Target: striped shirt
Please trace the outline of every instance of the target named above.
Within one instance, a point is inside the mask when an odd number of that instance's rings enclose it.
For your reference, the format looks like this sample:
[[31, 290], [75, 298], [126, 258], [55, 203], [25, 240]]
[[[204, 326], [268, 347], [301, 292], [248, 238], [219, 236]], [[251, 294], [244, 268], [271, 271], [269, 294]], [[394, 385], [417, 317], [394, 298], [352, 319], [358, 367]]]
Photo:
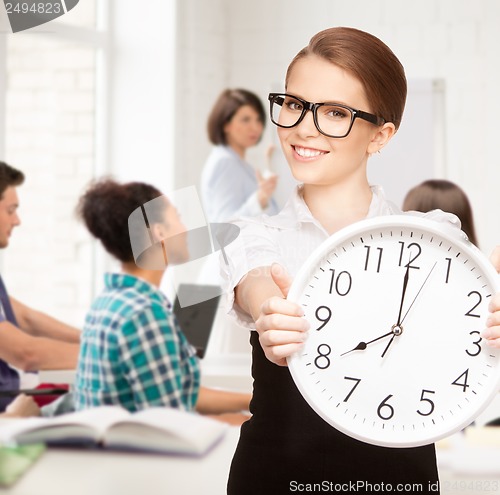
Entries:
[[119, 405], [132, 412], [154, 406], [166, 406], [189, 410], [194, 408], [197, 398], [200, 380], [199, 363], [194, 350], [188, 343], [171, 311], [171, 306], [164, 294], [156, 287], [132, 275], [107, 273], [105, 277], [105, 288], [94, 302], [86, 317], [81, 339], [81, 346], [74, 390], [75, 406], [77, 410], [102, 405]]

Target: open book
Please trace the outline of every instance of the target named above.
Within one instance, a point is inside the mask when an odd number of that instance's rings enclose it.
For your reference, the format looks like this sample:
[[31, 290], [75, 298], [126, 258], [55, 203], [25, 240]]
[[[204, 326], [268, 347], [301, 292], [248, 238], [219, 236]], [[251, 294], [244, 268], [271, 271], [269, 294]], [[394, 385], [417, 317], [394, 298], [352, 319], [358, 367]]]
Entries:
[[50, 418], [23, 418], [0, 423], [0, 443], [8, 445], [19, 445], [40, 442], [61, 445], [94, 445], [107, 448], [193, 455], [202, 455], [223, 437], [228, 425], [213, 419], [192, 413], [164, 407], [152, 408], [135, 413], [131, 413], [118, 406], [103, 406]]

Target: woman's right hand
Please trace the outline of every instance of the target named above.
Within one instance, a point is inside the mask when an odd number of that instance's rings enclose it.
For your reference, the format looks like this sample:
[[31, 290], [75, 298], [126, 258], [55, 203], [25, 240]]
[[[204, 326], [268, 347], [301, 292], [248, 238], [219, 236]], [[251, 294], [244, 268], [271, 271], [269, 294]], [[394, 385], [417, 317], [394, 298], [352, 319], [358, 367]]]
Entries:
[[277, 185], [278, 177], [275, 173], [267, 177], [264, 177], [259, 170], [256, 170], [256, 174], [258, 183], [257, 196], [259, 203], [262, 209], [266, 209], [275, 190]]
[[20, 394], [7, 406], [5, 411], [4, 416], [9, 417], [25, 417], [40, 416], [40, 410], [38, 406], [32, 397]]
[[260, 314], [256, 321], [256, 329], [259, 334], [259, 340], [267, 359], [280, 366], [287, 366], [286, 358], [300, 350], [303, 346], [308, 334], [309, 324], [303, 317], [303, 311], [301, 306], [286, 299], [292, 281], [284, 268], [278, 264], [273, 264], [271, 268], [271, 277], [282, 293], [283, 297], [273, 296], [262, 303]]

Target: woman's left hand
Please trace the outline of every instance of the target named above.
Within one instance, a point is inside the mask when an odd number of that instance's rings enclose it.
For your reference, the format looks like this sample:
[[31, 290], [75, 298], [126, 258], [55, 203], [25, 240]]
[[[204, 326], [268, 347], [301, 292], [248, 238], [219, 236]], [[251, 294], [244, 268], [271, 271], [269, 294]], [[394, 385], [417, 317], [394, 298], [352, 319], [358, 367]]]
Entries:
[[482, 337], [486, 339], [488, 344], [492, 347], [500, 348], [500, 291], [494, 295], [494, 296], [489, 305], [489, 309], [491, 313], [487, 319], [486, 324], [486, 329], [482, 333]]
[[490, 256], [490, 260], [498, 273], [500, 273], [500, 245], [497, 245], [494, 249]]
[[[486, 339], [488, 344], [493, 347], [500, 348], [500, 291], [493, 298], [489, 305], [489, 309], [491, 313], [486, 322], [486, 327], [481, 336]], [[500, 273], [500, 245], [497, 245], [490, 256], [490, 260], [494, 266], [498, 273]]]

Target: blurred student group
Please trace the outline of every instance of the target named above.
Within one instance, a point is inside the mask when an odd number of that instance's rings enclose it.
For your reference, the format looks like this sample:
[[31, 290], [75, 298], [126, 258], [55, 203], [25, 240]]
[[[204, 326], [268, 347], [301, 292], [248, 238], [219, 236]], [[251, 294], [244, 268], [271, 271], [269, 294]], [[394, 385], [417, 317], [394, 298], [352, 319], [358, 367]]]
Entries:
[[[273, 157], [282, 153], [273, 145], [269, 145], [259, 164], [247, 162], [247, 150], [260, 143], [268, 116], [257, 94], [247, 89], [229, 88], [222, 91], [208, 116], [207, 137], [213, 147], [207, 159], [197, 188], [207, 227], [196, 232], [185, 225], [182, 218], [191, 214], [185, 205], [193, 202], [176, 203], [174, 194], [169, 198], [153, 184], [138, 182], [123, 183], [108, 177], [96, 177], [75, 201], [75, 213], [93, 238], [100, 243], [119, 268], [116, 272], [103, 273], [104, 287], [93, 302], [79, 328], [73, 327], [23, 303], [8, 293], [9, 280], [0, 279], [0, 408], [2, 417], [55, 416], [102, 406], [118, 406], [132, 413], [155, 407], [166, 407], [195, 412], [238, 427], [250, 418], [251, 386], [250, 368], [243, 382], [249, 386], [225, 387], [216, 381], [213, 387], [203, 385], [203, 357], [215, 346], [250, 360], [249, 331], [233, 321], [229, 313], [232, 300], [222, 275], [221, 264], [228, 263], [223, 249], [238, 237], [237, 219], [277, 214], [284, 205], [274, 195], [280, 180], [293, 181], [272, 169]], [[456, 214], [469, 241], [478, 246], [471, 205], [464, 189], [449, 180], [430, 178], [407, 191], [401, 210], [426, 212], [437, 209]], [[25, 179], [23, 172], [14, 165], [0, 162], [0, 249], [8, 249], [10, 239], [21, 223], [19, 191]], [[172, 300], [163, 289], [173, 267], [180, 267], [198, 257], [207, 258], [190, 283], [178, 286]], [[40, 370], [73, 370], [74, 379], [66, 383], [44, 383], [39, 377]], [[302, 185], [293, 183], [289, 194]]]
[[[80, 328], [74, 328], [44, 313], [42, 308], [32, 309], [7, 293], [8, 280], [0, 280], [0, 406], [5, 415], [53, 415], [103, 405], [118, 405], [132, 412], [155, 406], [165, 406], [197, 411], [237, 425], [247, 419], [251, 395], [201, 387], [199, 359], [221, 332], [237, 332], [228, 338], [246, 343], [249, 333], [226, 320], [223, 281], [220, 274], [220, 263], [224, 258], [224, 245], [238, 236], [221, 241], [213, 225], [229, 225], [242, 217], [277, 214], [282, 206], [273, 196], [280, 178], [271, 168], [271, 156], [281, 152], [270, 144], [261, 163], [251, 164], [246, 160], [247, 150], [260, 142], [267, 118], [263, 103], [255, 93], [246, 89], [236, 88], [222, 91], [208, 116], [207, 135], [213, 148], [205, 163], [199, 186], [204, 214], [209, 223], [208, 237], [214, 234], [219, 248], [207, 261], [181, 302], [171, 303], [162, 290], [162, 279], [169, 265], [180, 265], [192, 259], [188, 241], [189, 233], [182, 221], [183, 211], [152, 184], [138, 182], [120, 183], [108, 177], [95, 179], [75, 204], [75, 211], [90, 233], [120, 265], [120, 272], [103, 274], [106, 286], [93, 303]], [[471, 205], [466, 193], [459, 185], [445, 179], [428, 179], [409, 190], [400, 208], [424, 212], [440, 209], [457, 215], [469, 240], [478, 246]], [[24, 174], [13, 165], [0, 162], [0, 249], [7, 249], [10, 238], [20, 224], [18, 188], [24, 183]], [[37, 370], [77, 369], [74, 385], [39, 383]], [[191, 326], [191, 315], [208, 300], [210, 308], [186, 335], [181, 325]], [[46, 390], [32, 399], [15, 391]], [[218, 328], [214, 328], [215, 313], [224, 315], [216, 320]], [[245, 343], [236, 345], [237, 350], [245, 349]], [[183, 308], [188, 316], [180, 314]]]

